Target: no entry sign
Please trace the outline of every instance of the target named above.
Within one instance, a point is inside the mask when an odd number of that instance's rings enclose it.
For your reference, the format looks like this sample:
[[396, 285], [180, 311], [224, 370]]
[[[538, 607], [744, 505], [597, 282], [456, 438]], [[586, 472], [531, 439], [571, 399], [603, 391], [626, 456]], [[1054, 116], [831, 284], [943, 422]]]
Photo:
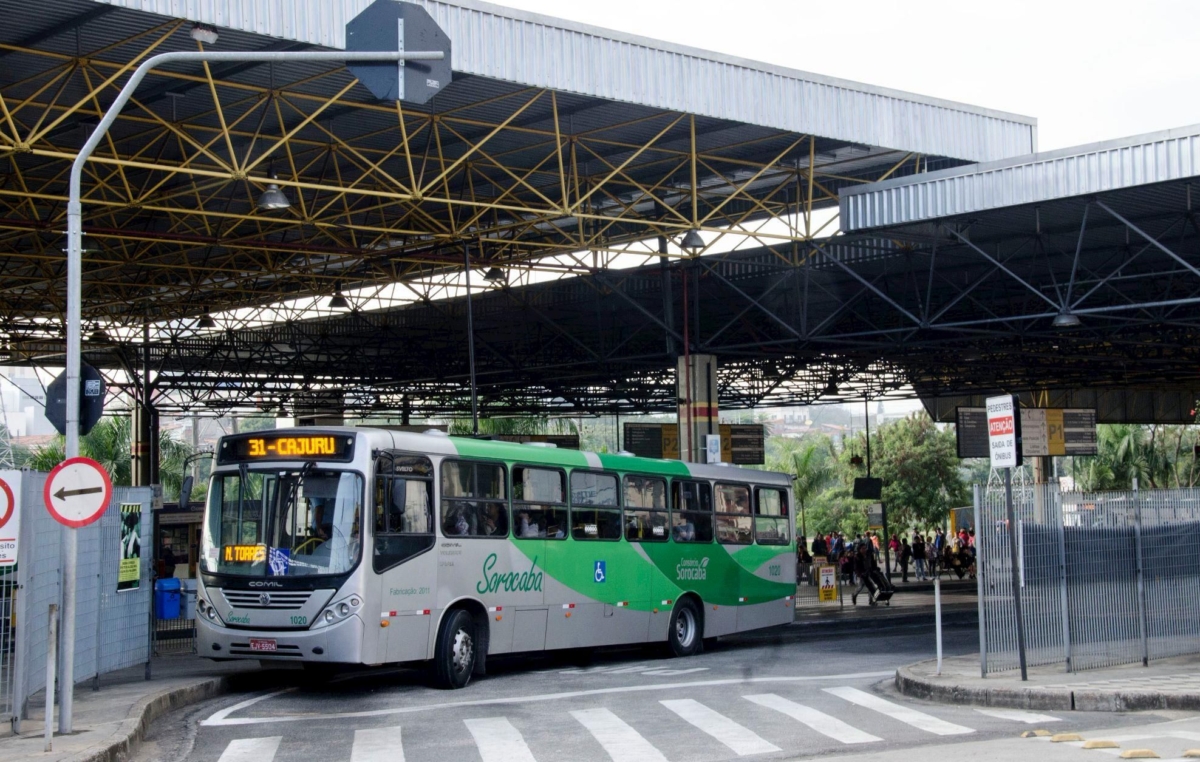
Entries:
[[51, 471], [44, 486], [44, 502], [52, 517], [65, 526], [77, 528], [91, 524], [103, 514], [112, 497], [112, 486], [110, 478], [102, 466], [94, 460], [84, 457], [75, 457], [66, 460]]
[[16, 492], [5, 478], [0, 478], [0, 567], [10, 566], [16, 564], [19, 538], [19, 521], [20, 517], [16, 501], [15, 494], [19, 494], [19, 482], [20, 474], [16, 471], [14, 481], [18, 486]]

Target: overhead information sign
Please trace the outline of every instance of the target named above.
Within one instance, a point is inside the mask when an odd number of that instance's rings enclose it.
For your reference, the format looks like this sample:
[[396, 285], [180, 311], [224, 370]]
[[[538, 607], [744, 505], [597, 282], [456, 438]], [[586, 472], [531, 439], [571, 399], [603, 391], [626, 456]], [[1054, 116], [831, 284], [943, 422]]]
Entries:
[[[623, 449], [640, 457], [667, 459], [680, 459], [678, 426], [674, 424], [640, 423], [624, 423]], [[718, 428], [721, 444], [721, 462], [739, 465], [760, 465], [765, 463], [765, 427], [760, 424], [720, 424]]]
[[[1024, 456], [1096, 455], [1097, 450], [1096, 411], [1091, 409], [1053, 409], [1021, 408], [1021, 432]], [[990, 458], [987, 408], [958, 407], [956, 411], [956, 431], [958, 458]]]
[[986, 410], [988, 427], [989, 447], [992, 468], [1011, 468], [1019, 466], [1022, 458], [1019, 444], [1020, 436], [1017, 401], [1012, 395], [986, 398]]
[[64, 461], [53, 469], [48, 476], [43, 493], [45, 505], [54, 519], [67, 527], [78, 528], [88, 525], [99, 519], [107, 507], [112, 497], [112, 485], [108, 474], [100, 464], [90, 458], [74, 457]]

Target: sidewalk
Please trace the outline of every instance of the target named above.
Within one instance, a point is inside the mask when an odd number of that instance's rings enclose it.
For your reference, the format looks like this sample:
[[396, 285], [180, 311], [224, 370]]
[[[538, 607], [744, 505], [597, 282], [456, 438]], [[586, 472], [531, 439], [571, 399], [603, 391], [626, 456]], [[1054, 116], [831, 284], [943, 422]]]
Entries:
[[1028, 682], [1021, 682], [1018, 670], [981, 677], [979, 655], [944, 659], [941, 676], [937, 675], [935, 661], [922, 662], [899, 669], [895, 678], [897, 689], [905, 695], [939, 702], [1025, 709], [1097, 711], [1200, 710], [1200, 655], [1154, 661], [1147, 668], [1138, 664], [1066, 674], [1061, 665], [1028, 668]]
[[[826, 603], [816, 603], [812, 598], [814, 588], [801, 586], [798, 590], [798, 597], [795, 615], [795, 625], [803, 627], [838, 629], [844, 628], [865, 629], [921, 625], [933, 626], [935, 615], [935, 599], [932, 582], [896, 584], [896, 592], [888, 605], [870, 606], [865, 597], [860, 595], [857, 606], [851, 601], [852, 588], [843, 588], [844, 600]], [[978, 611], [975, 582], [971, 580], [942, 582], [942, 622], [947, 625], [971, 624], [977, 621]]]
[[73, 733], [67, 736], [58, 735], [56, 721], [52, 752], [44, 752], [44, 694], [38, 693], [31, 702], [30, 718], [22, 722], [20, 735], [0, 736], [0, 758], [7, 762], [120, 762], [133, 756], [151, 722], [169, 711], [226, 692], [237, 675], [258, 671], [258, 662], [212, 662], [193, 655], [154, 658], [152, 680], [145, 681], [143, 665], [102, 675], [99, 691], [93, 691], [90, 682], [77, 685], [74, 692]]

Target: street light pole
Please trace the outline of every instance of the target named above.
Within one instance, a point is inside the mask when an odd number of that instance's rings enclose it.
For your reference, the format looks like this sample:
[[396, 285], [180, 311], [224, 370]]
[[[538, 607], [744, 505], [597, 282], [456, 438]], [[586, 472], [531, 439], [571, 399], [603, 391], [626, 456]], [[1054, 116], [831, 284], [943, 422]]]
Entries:
[[[68, 209], [66, 392], [66, 428], [65, 457], [71, 458], [79, 455], [79, 398], [81, 355], [82, 221], [81, 183], [84, 166], [140, 83], [151, 69], [164, 64], [196, 62], [260, 62], [264, 63], [315, 62], [378, 62], [444, 59], [444, 52], [326, 52], [306, 51], [284, 52], [220, 52], [197, 51], [164, 53], [150, 57], [135, 70], [75, 158], [70, 173]], [[72, 733], [77, 536], [75, 528], [65, 528], [64, 545], [61, 647], [59, 733]]]

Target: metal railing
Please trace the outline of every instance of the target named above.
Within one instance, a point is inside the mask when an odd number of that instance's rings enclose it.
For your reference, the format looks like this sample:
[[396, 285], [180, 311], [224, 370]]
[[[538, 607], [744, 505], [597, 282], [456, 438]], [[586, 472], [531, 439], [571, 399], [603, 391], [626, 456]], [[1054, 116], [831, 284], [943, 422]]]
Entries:
[[158, 656], [182, 654], [192, 654], [196, 652], [195, 626], [196, 590], [185, 587], [177, 591], [156, 592], [153, 634], [153, 655]]
[[[1097, 493], [1061, 493], [1054, 484], [1014, 486], [1019, 589], [1024, 616], [1027, 663], [1031, 666], [1062, 664], [1068, 672], [1138, 662], [1200, 652], [1200, 490], [1138, 490]], [[1016, 619], [1014, 613], [1008, 527], [1003, 494], [976, 487], [975, 503], [979, 593], [981, 668], [983, 675], [1018, 668]]]

